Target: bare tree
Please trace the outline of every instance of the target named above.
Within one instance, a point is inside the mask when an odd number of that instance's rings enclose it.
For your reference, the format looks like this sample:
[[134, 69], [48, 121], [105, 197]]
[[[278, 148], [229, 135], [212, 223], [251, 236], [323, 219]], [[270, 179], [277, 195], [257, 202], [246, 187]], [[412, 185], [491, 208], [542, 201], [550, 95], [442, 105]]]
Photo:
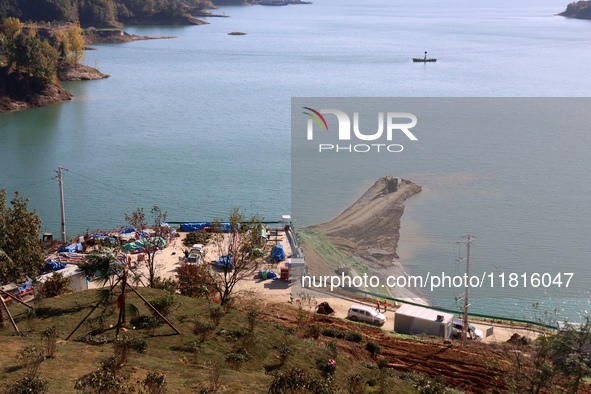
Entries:
[[260, 217], [255, 215], [248, 219], [235, 207], [230, 214], [228, 222], [223, 224], [219, 220], [214, 223], [214, 229], [215, 233], [212, 242], [220, 258], [216, 262], [211, 272], [211, 284], [219, 296], [222, 306], [229, 301], [237, 283], [246, 278], [252, 277], [257, 270], [258, 264], [262, 259], [256, 257], [253, 251], [257, 244], [262, 225]]
[[[157, 265], [155, 261], [156, 255], [159, 250], [158, 238], [165, 236], [168, 229], [163, 224], [166, 220], [167, 216], [167, 212], [161, 210], [156, 204], [150, 211], [153, 221], [152, 229], [154, 234], [145, 238], [141, 250], [146, 256], [146, 266], [148, 270], [148, 275], [149, 287], [154, 288], [157, 271]], [[146, 220], [146, 216], [143, 208], [138, 208], [129, 216], [125, 214], [125, 219], [127, 223], [136, 228], [143, 234], [149, 226]]]

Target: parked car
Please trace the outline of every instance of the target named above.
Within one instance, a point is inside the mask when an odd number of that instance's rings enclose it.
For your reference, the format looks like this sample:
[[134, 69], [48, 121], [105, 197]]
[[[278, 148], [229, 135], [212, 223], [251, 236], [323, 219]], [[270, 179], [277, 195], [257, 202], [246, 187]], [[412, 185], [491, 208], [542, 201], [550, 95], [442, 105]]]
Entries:
[[[462, 332], [464, 324], [463, 320], [454, 317], [453, 322], [452, 337], [456, 339], [460, 339], [462, 335]], [[483, 334], [481, 330], [475, 327], [470, 323], [468, 323], [468, 327], [467, 338], [475, 340], [482, 340]]]
[[375, 325], [380, 326], [384, 325], [386, 318], [382, 313], [378, 312], [375, 308], [363, 305], [352, 305], [348, 311], [347, 318], [353, 321], [357, 321], [364, 322]]

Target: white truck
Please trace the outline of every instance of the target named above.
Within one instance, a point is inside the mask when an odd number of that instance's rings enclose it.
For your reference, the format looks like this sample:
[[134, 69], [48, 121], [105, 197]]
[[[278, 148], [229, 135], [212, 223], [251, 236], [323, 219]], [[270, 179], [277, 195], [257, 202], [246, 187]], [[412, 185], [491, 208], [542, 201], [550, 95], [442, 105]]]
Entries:
[[414, 305], [404, 304], [395, 312], [394, 329], [395, 333], [408, 334], [423, 334], [442, 337], [443, 338], [451, 338], [453, 333], [453, 321], [454, 315]]

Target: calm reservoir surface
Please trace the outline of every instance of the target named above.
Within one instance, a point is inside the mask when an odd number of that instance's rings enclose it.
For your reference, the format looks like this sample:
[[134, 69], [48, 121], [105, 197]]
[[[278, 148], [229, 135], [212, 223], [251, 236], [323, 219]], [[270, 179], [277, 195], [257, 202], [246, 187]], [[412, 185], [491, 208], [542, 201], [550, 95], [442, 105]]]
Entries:
[[[128, 33], [144, 35], [173, 35], [179, 38], [97, 46], [98, 51], [88, 51], [86, 63], [112, 76], [106, 80], [63, 84], [76, 96], [72, 103], [0, 115], [0, 187], [27, 196], [48, 230], [59, 235], [59, 201], [54, 169], [64, 166], [68, 234], [73, 235], [94, 228], [112, 228], [123, 224], [124, 213], [155, 204], [168, 211], [170, 221], [211, 220], [237, 206], [249, 213], [259, 212], [269, 221], [291, 211], [290, 97], [585, 97], [590, 95], [591, 22], [554, 16], [566, 6], [565, 0], [477, 2], [467, 0], [395, 2], [387, 0], [316, 0], [315, 4], [280, 7], [222, 7], [219, 11], [230, 18], [210, 18], [207, 26], [127, 27]], [[425, 191], [408, 202], [402, 229], [400, 255], [411, 272], [420, 274], [443, 266], [449, 272], [464, 269], [454, 261], [461, 255], [455, 243], [466, 232], [478, 236], [472, 247], [474, 270], [495, 266], [499, 273], [567, 270], [576, 272], [575, 288], [557, 298], [552, 292], [541, 298], [518, 297], [502, 290], [474, 295], [473, 307], [480, 312], [534, 318], [548, 310], [576, 319], [589, 309], [591, 211], [588, 206], [590, 191], [591, 131], [565, 128], [554, 135], [537, 135], [535, 129], [523, 131], [519, 138], [508, 140], [521, 162], [506, 161], [506, 149], [491, 150], [490, 135], [478, 144], [478, 129], [468, 151], [454, 149], [455, 154], [446, 154], [449, 147], [461, 148], [462, 141], [448, 138], [439, 155], [394, 157], [390, 173], [421, 184]], [[296, 218], [301, 226], [330, 219], [361, 195], [372, 181], [350, 185], [351, 194], [339, 195], [310, 208], [310, 217]], [[410, 58], [422, 55], [424, 50], [440, 60], [434, 64], [413, 64]], [[433, 303], [454, 307], [453, 294], [443, 293]], [[538, 176], [519, 176], [530, 168], [539, 168]], [[228, 36], [231, 31], [247, 32], [246, 36]], [[538, 311], [531, 305], [540, 300]]]

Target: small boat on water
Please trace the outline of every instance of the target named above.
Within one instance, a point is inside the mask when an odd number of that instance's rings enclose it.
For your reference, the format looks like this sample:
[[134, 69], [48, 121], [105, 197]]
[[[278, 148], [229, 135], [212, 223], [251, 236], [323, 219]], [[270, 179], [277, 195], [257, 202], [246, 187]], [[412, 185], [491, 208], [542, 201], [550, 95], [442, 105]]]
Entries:
[[435, 58], [427, 58], [427, 51], [425, 51], [424, 54], [424, 58], [413, 58], [413, 62], [424, 62], [422, 63], [431, 62], [435, 62], [438, 60]]

